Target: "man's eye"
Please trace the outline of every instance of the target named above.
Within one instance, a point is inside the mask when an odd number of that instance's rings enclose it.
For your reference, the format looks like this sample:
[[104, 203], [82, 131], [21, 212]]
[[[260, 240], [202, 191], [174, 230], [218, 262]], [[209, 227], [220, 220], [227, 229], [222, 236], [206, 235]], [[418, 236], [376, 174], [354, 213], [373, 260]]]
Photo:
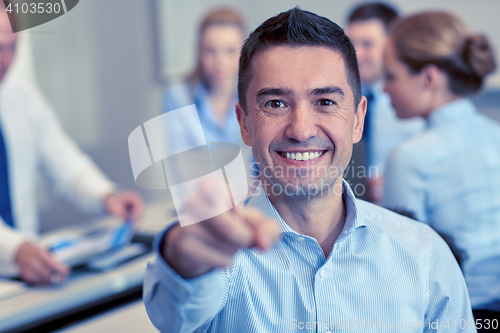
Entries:
[[285, 106], [284, 102], [279, 100], [272, 100], [268, 102], [267, 101], [266, 106], [273, 108], [281, 108]]
[[317, 103], [321, 106], [332, 106], [337, 104], [333, 101], [328, 99], [322, 99]]

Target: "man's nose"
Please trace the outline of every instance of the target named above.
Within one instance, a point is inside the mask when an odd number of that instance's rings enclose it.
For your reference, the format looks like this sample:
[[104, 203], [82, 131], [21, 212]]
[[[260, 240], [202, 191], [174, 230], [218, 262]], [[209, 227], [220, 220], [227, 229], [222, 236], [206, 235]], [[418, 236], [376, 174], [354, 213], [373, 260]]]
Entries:
[[285, 135], [289, 138], [291, 138], [301, 142], [305, 141], [312, 137], [315, 137], [318, 133], [318, 129], [316, 125], [314, 110], [304, 105], [294, 108], [290, 114], [290, 122], [286, 128]]

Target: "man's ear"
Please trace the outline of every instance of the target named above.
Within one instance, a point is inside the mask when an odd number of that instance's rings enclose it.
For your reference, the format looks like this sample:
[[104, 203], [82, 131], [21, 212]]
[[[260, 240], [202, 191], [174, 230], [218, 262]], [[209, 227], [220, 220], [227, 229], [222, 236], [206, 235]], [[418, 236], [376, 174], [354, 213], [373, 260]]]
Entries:
[[356, 111], [354, 119], [353, 130], [353, 138], [352, 136], [353, 143], [357, 143], [361, 140], [364, 126], [364, 121], [367, 109], [367, 100], [365, 96], [361, 96], [361, 98]]
[[235, 108], [237, 119], [240, 126], [241, 135], [244, 143], [249, 146], [252, 146], [252, 139], [249, 127], [248, 126], [248, 119], [243, 108], [240, 103], [241, 102], [237, 102]]

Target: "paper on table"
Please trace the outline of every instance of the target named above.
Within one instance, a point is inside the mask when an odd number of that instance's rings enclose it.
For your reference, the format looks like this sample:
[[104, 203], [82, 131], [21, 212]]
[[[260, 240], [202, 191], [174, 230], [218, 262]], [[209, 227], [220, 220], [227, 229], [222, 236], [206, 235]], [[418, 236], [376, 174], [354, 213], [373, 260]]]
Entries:
[[0, 301], [9, 298], [25, 291], [27, 291], [27, 288], [24, 283], [16, 281], [8, 280], [4, 279], [0, 279]]
[[85, 234], [71, 233], [64, 233], [56, 234], [44, 239], [43, 243], [48, 247], [56, 259], [71, 266], [76, 266], [87, 263], [93, 257], [111, 250], [126, 246], [131, 242], [134, 231], [132, 221], [128, 221], [117, 227], [102, 227], [97, 229], [91, 230]]

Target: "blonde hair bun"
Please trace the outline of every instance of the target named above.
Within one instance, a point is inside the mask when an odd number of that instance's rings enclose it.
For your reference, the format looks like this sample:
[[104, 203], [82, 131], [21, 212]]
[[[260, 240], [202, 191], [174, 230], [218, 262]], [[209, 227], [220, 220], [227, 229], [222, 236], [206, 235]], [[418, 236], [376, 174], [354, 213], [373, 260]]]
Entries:
[[419, 13], [401, 18], [392, 25], [389, 35], [394, 45], [398, 58], [408, 66], [412, 72], [416, 73], [429, 64], [434, 64], [448, 75], [450, 91], [457, 95], [466, 96], [477, 92], [482, 88], [485, 76], [489, 74], [496, 68], [495, 59], [495, 54], [486, 36], [478, 34], [470, 34], [465, 23], [451, 13], [442, 11], [432, 11]]
[[496, 68], [495, 54], [488, 39], [485, 35], [481, 34], [472, 34], [467, 37], [465, 45], [464, 55], [464, 59], [471, 67], [474, 72], [478, 75], [483, 77], [493, 72]]

